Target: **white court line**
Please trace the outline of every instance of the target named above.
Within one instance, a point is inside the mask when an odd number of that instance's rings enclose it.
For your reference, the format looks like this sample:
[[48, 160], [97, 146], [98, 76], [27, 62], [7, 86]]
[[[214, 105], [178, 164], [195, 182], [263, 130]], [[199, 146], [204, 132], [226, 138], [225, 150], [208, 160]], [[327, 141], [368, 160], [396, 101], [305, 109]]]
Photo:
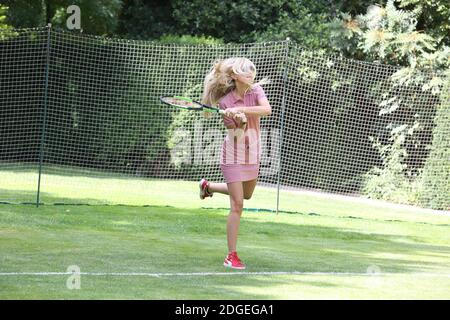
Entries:
[[287, 272], [247, 272], [232, 271], [228, 272], [214, 272], [180, 273], [155, 273], [133, 272], [128, 273], [102, 272], [0, 272], [0, 276], [48, 276], [71, 275], [100, 276], [136, 276], [159, 277], [180, 277], [224, 276], [262, 276], [266, 275], [270, 276], [285, 275], [326, 276], [393, 276], [397, 275], [420, 276], [438, 276], [450, 278], [450, 274], [436, 273], [361, 273], [339, 272], [299, 272], [295, 271]]

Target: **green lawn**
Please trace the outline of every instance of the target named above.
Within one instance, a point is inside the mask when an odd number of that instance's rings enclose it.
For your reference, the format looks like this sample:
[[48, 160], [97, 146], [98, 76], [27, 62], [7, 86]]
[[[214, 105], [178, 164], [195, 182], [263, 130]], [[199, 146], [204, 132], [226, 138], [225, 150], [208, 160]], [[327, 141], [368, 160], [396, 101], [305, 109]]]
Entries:
[[[68, 175], [52, 173], [43, 176], [42, 202], [74, 203], [74, 205], [46, 205], [0, 204], [0, 273], [7, 273], [0, 276], [0, 299], [222, 299], [450, 299], [450, 216], [400, 208], [388, 209], [379, 205], [358, 203], [286, 191], [282, 192], [282, 209], [298, 213], [245, 212], [241, 224], [238, 251], [248, 267], [245, 271], [225, 271], [221, 264], [226, 253], [226, 220], [228, 199], [220, 194], [204, 201], [199, 201], [195, 182], [177, 181], [160, 181]], [[35, 176], [28, 171], [0, 171], [0, 201], [26, 202], [35, 200]], [[69, 290], [66, 285], [69, 275], [14, 275], [8, 273], [64, 272], [72, 265], [78, 265], [83, 273], [108, 273], [104, 275], [82, 274], [80, 290]], [[275, 189], [257, 187], [254, 198], [246, 203], [246, 207], [274, 209]], [[99, 205], [75, 205], [77, 203], [87, 203]], [[279, 276], [272, 272], [288, 272]], [[375, 276], [370, 270], [380, 271]], [[131, 273], [144, 273], [148, 275], [135, 275]]]

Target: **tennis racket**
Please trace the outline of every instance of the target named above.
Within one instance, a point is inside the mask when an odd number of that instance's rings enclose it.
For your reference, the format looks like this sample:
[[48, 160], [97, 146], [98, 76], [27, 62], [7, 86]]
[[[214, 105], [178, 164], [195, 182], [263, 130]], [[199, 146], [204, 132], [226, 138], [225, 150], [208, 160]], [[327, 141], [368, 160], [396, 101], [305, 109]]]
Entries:
[[216, 113], [223, 114], [226, 112], [225, 111], [215, 107], [206, 105], [199, 102], [191, 99], [187, 97], [179, 96], [164, 96], [160, 98], [161, 102], [165, 103], [165, 104], [183, 109], [197, 111], [215, 112]]

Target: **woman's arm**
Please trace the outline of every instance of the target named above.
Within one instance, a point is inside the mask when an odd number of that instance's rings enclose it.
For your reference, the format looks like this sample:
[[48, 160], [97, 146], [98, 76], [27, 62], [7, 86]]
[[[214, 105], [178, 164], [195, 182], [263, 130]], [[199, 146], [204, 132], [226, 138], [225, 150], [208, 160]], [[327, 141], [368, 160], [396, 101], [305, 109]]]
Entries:
[[226, 109], [226, 115], [232, 118], [235, 114], [239, 113], [243, 113], [246, 115], [269, 116], [271, 113], [271, 107], [268, 100], [265, 98], [258, 100], [258, 106], [252, 106], [238, 107], [230, 108]]

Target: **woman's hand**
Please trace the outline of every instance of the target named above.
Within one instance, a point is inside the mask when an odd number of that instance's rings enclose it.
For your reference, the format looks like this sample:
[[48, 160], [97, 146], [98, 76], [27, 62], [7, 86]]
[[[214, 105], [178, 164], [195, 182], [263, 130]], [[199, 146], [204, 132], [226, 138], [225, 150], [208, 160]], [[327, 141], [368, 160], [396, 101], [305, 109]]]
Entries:
[[234, 118], [238, 113], [242, 113], [239, 108], [229, 108], [225, 110], [225, 114], [224, 115], [228, 117]]
[[241, 112], [234, 114], [234, 119], [241, 123], [242, 124], [246, 124], [247, 122], [247, 118], [245, 114]]

